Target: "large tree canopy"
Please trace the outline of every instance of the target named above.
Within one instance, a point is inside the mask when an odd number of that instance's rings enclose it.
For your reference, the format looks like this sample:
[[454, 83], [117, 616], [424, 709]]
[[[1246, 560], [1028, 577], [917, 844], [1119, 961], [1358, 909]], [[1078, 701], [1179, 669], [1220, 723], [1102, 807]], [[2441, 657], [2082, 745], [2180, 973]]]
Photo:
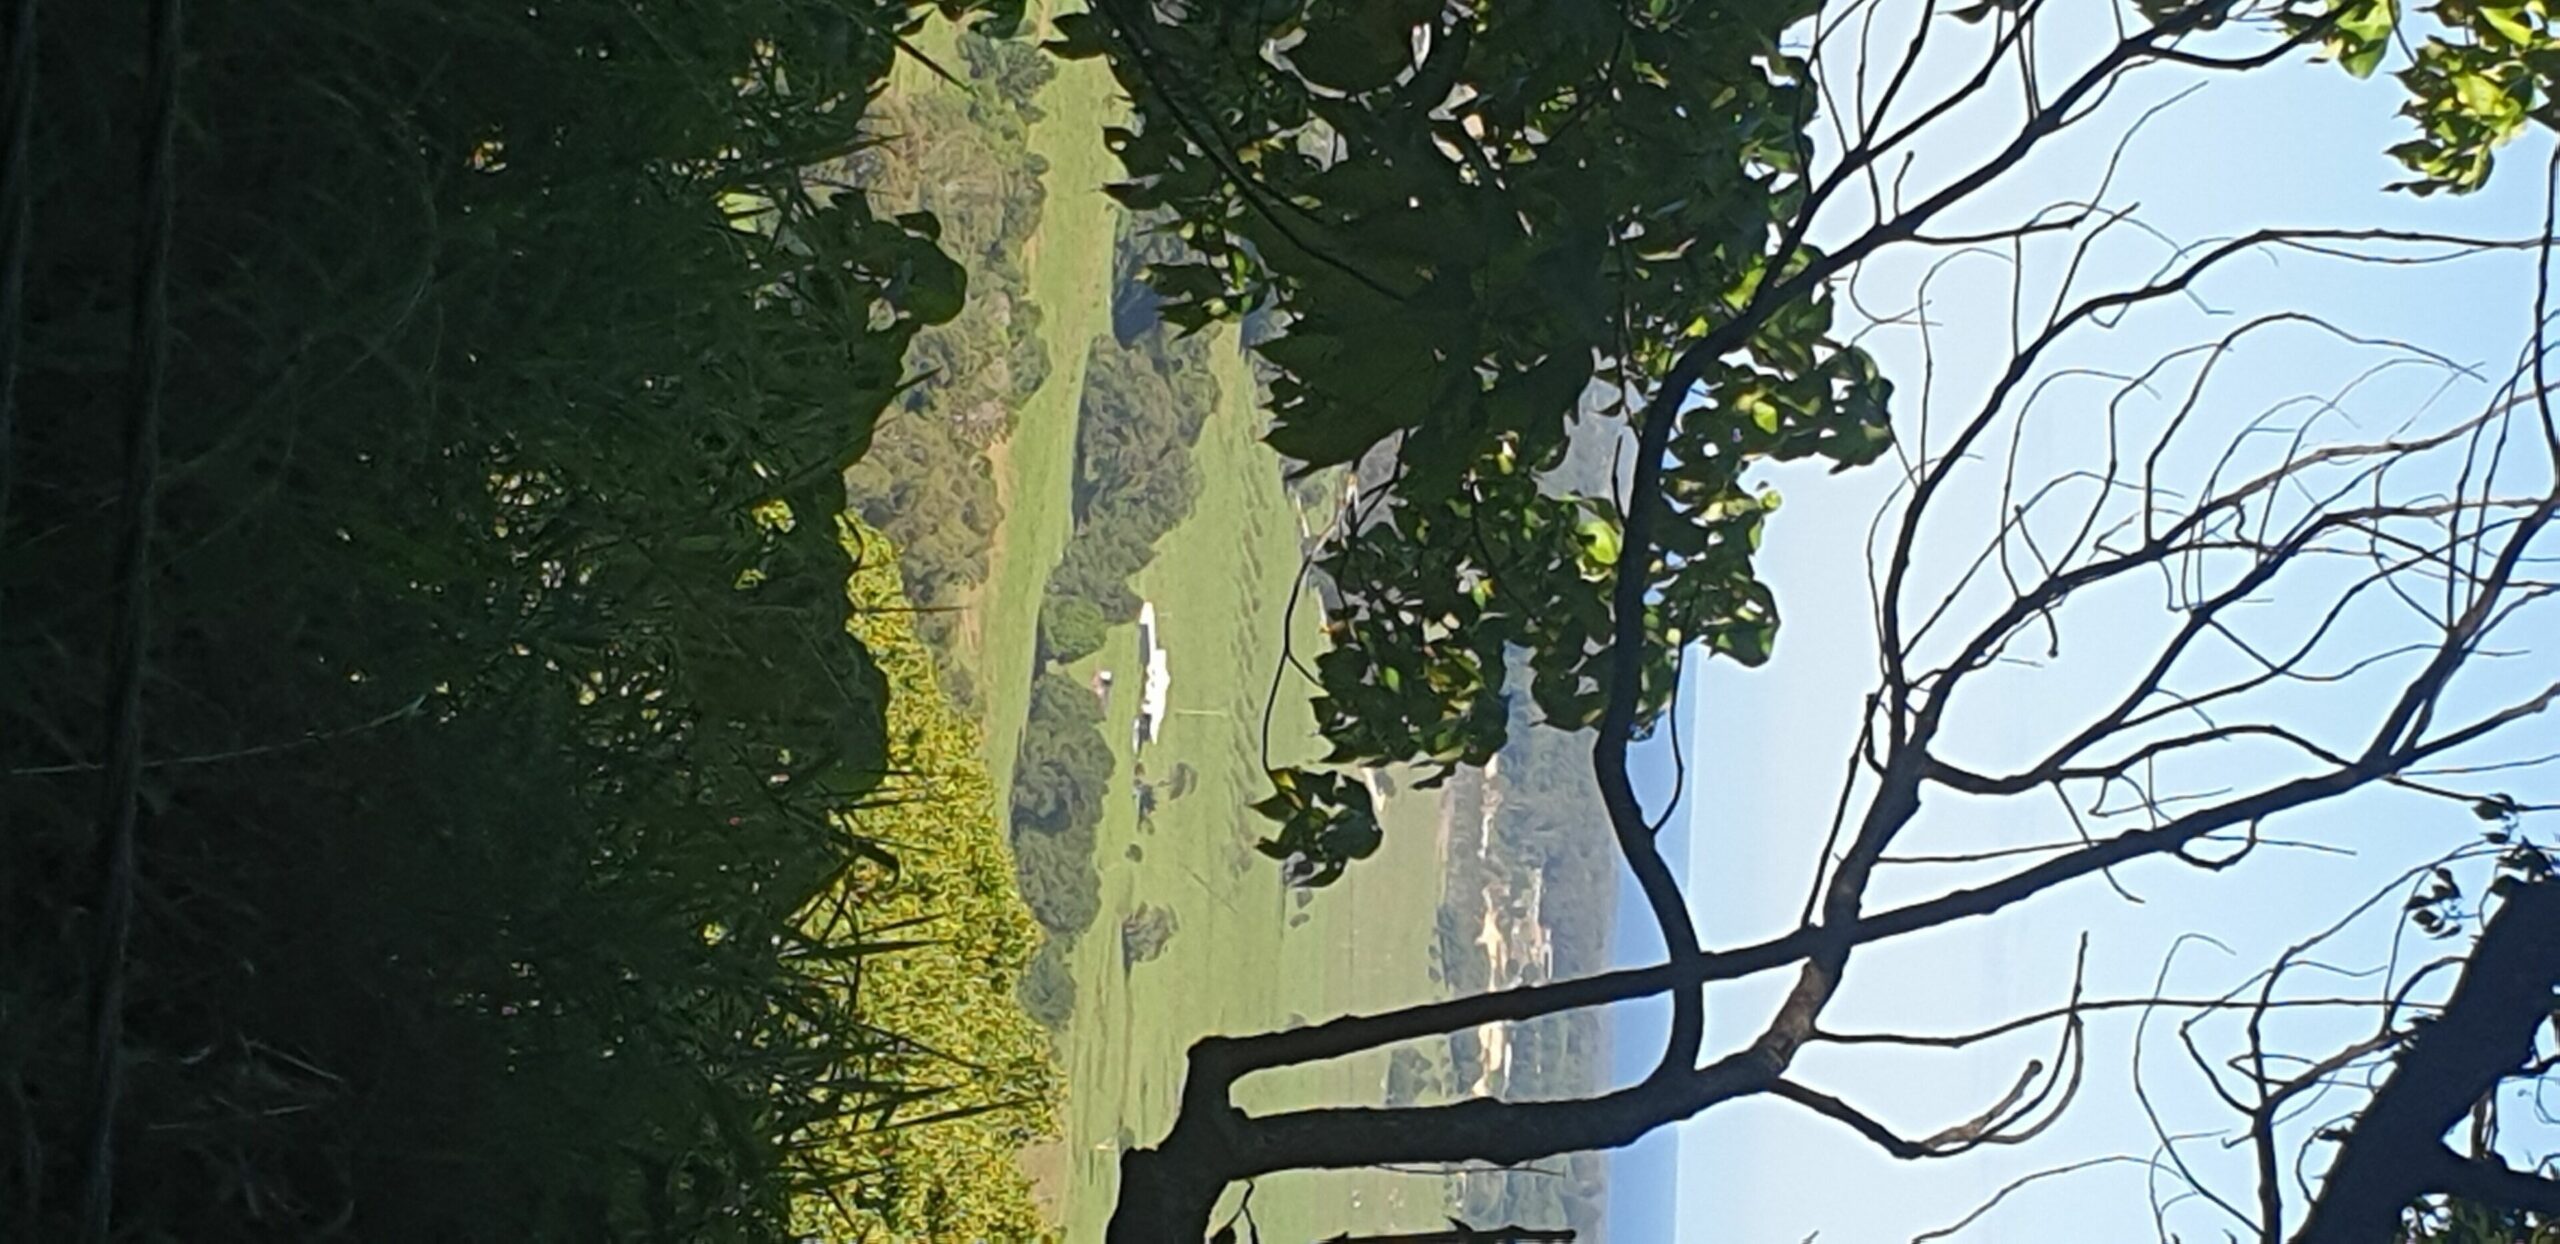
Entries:
[[[2541, 247], [2541, 239], [2354, 227], [2269, 228], [2172, 250], [2156, 275], [2104, 290], [2079, 282], [2081, 258], [2139, 221], [2097, 187], [2021, 191], [2016, 170], [2053, 151], [2117, 145], [2140, 121], [2108, 107], [2133, 81], [2180, 74], [2208, 83], [2321, 56], [2362, 77], [2394, 59], [2416, 135], [2393, 149], [2420, 194], [2479, 189], [2501, 144], [2554, 117], [2555, 40], [2542, 5], [2444, 3], [2420, 13], [2380, 0], [2140, 0], [2063, 39], [2046, 7], [1778, 3], [1157, 5], [1103, 0], [1059, 42], [1063, 55], [1105, 55], [1139, 114], [1114, 136], [1132, 208], [1170, 212], [1194, 256], [1153, 266], [1162, 316], [1185, 326], [1250, 309], [1285, 312], [1287, 332], [1256, 347], [1273, 372], [1273, 446], [1308, 467], [1359, 464], [1368, 489], [1311, 567], [1328, 585], [1330, 647], [1316, 662], [1318, 712], [1336, 765], [1482, 763], [1506, 737], [1506, 693], [1526, 690], [1550, 725], [1591, 728], [1608, 825], [1663, 931], [1667, 965], [1195, 1046], [1180, 1116], [1159, 1146], [1127, 1155], [1114, 1240], [1197, 1240], [1227, 1183], [1289, 1168], [1528, 1158], [1625, 1142], [1726, 1100], [1768, 1094], [1841, 1121], [1901, 1157], [1941, 1156], [2031, 1134], [2062, 1087], [2028, 1085], [1976, 1121], [1915, 1141], [1790, 1076], [1860, 946], [1984, 915], [2147, 856], [2228, 868], [2200, 845], [2292, 811], [2386, 784], [2454, 798], [2497, 825], [2498, 898], [2424, 927], [2492, 929], [2446, 1020], [2480, 997], [2501, 926], [2535, 927], [2549, 861], [2509, 823], [2537, 810], [2476, 781], [2418, 781], [2540, 715], [2560, 693], [2514, 671], [2480, 682], [2482, 654], [2541, 620], [2560, 433], [2540, 395], [2540, 337], [2480, 410], [2377, 437], [2315, 420], [2270, 454], [2244, 419], [2108, 420], [2090, 463], [2051, 471], [2021, 448], [2051, 374], [2090, 336], [2188, 296], [2248, 258], [2281, 251], [2398, 264]], [[1773, 503], [1754, 466], [1805, 457], [1857, 468], [1892, 451], [1904, 477], [1874, 542], [1876, 684], [1804, 918], [1791, 934], [1745, 946], [1704, 949], [1627, 773], [1628, 746], [1663, 718], [1684, 652], [1756, 664], [1769, 654], [1779, 610], [1752, 563]], [[1583, 1100], [1237, 1112], [1227, 1090], [1251, 1071], [1668, 990], [1675, 1017], [1659, 1066], [1642, 1084]], [[1849, 281], [1904, 254], [2059, 246], [2063, 278], [1954, 416], [1905, 404], [1837, 318]], [[2091, 706], [2014, 770], [1977, 768], [1958, 730], [2017, 650], [2124, 607], [2121, 589], [2165, 578], [2161, 623], [2125, 661], [2123, 698]], [[2098, 827], [1983, 881], [1884, 906], [1869, 891], [1925, 803], [2128, 791], [2146, 817]], [[1378, 841], [1366, 793], [1334, 771], [1282, 771], [1262, 809], [1279, 826], [1268, 849], [1343, 866]], [[2385, 1040], [2244, 1081], [2258, 1148], [2272, 1152], [2281, 1103], [2364, 1058], [2448, 1047], [2385, 1019]], [[1704, 1050], [1702, 985], [1784, 969], [1797, 980], [1756, 1040]], [[1619, 421], [1629, 457], [1606, 490], [1573, 493], [1554, 477], [1579, 423]], [[2274, 740], [2283, 752], [2234, 789], [2170, 792], [2157, 770]], [[2392, 596], [2414, 604], [2402, 648], [2321, 619]], [[2519, 1069], [2513, 1011], [2551, 983], [2510, 985], [2498, 1055], [2469, 1065], [2469, 1090]], [[2368, 674], [2387, 684], [2344, 711], [2305, 710], [2277, 693]], [[2404, 1162], [2378, 1195], [2390, 1212], [2459, 1181]], [[1966, 554], [1946, 515], [1990, 490], [2005, 510]], [[2275, 1239], [2295, 1226], [2268, 1161], [2253, 1229]], [[2283, 601], [2292, 634], [2256, 634], [2243, 604]], [[2163, 364], [2134, 358], [2097, 364], [2143, 390]], [[2209, 653], [2227, 636], [2263, 666], [2236, 674]], [[1511, 652], [1525, 653], [1529, 687], [1506, 685]], [[2365, 1164], [2351, 1125], [2339, 1170]], [[2044, 1017], [2076, 1035], [2076, 1008]]]

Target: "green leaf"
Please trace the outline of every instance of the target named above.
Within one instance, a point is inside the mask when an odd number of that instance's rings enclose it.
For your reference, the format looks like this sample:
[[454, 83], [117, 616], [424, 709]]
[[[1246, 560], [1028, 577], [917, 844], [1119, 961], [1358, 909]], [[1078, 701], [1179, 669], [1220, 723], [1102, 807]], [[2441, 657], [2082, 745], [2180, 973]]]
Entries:
[[2520, 48], [2529, 48], [2541, 43], [2540, 37], [2526, 17], [2524, 4], [2480, 4], [2475, 11], [2478, 17], [2501, 37]]
[[1622, 536], [1618, 524], [1606, 516], [1594, 514], [1584, 517], [1577, 527], [1577, 537], [1581, 544], [1585, 567], [1612, 568], [1618, 562], [1622, 547]]
[[2352, 76], [2361, 79], [2370, 77], [2379, 65], [2387, 49], [2387, 43], [2376, 40], [2355, 45], [2340, 54], [2338, 63]]
[[1056, 57], [1066, 60], [1090, 59], [1104, 55], [1109, 47], [1104, 25], [1100, 18], [1088, 12], [1070, 12], [1056, 16], [1052, 23], [1056, 37], [1043, 44], [1043, 49]]
[[2347, 0], [2341, 6], [2334, 28], [2342, 35], [2360, 41], [2380, 41], [2388, 38], [2396, 27], [2398, 15], [2396, 0]]

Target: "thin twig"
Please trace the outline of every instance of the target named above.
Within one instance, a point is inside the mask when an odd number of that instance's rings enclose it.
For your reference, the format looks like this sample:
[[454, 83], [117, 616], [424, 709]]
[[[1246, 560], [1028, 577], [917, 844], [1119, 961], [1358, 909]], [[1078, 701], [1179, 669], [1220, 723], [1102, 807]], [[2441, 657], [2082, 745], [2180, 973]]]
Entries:
[[114, 1196], [114, 1141], [123, 1081], [123, 1011], [135, 886], [137, 805], [143, 731], [142, 688], [150, 621], [150, 546], [157, 517], [161, 399], [169, 349], [168, 272], [174, 211], [180, 0], [154, 0], [146, 59], [145, 132], [141, 158], [135, 299], [126, 407], [124, 482], [119, 506], [116, 580], [120, 584], [110, 636], [107, 741], [97, 824], [99, 883], [97, 937], [91, 968], [87, 1125], [79, 1238], [82, 1244], [104, 1244], [110, 1234]]

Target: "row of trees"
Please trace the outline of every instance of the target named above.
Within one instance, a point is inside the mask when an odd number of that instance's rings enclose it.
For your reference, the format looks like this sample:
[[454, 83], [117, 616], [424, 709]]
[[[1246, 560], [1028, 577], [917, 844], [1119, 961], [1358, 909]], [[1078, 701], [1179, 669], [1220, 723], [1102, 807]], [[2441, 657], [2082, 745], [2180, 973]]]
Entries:
[[1035, 100], [1054, 72], [1052, 61], [1026, 40], [990, 38], [974, 29], [956, 35], [965, 90], [888, 91], [868, 111], [864, 148], [811, 174], [820, 192], [859, 192], [880, 212], [927, 212], [938, 224], [937, 242], [970, 273], [969, 296], [954, 317], [919, 331], [905, 358], [912, 381], [876, 429], [866, 454], [846, 474], [846, 488], [856, 513], [899, 543], [910, 595], [921, 608], [919, 627], [940, 658], [944, 684], [973, 713], [981, 706], [980, 690], [967, 668], [954, 660], [958, 610], [987, 576], [989, 548], [1003, 516], [986, 450], [1011, 432], [1016, 412], [1051, 373], [1039, 307], [1032, 299], [1022, 263], [1045, 207], [1045, 161], [1028, 147], [1028, 126], [1042, 115]]
[[[1049, 580], [1047, 599], [1087, 601], [1114, 625], [1134, 621], [1141, 603], [1128, 581], [1153, 559], [1155, 543], [1188, 516], [1201, 488], [1190, 451], [1219, 398], [1217, 381], [1209, 370], [1207, 337], [1178, 337], [1158, 326], [1126, 346], [1100, 339], [1093, 346], [1079, 421], [1074, 506], [1076, 529]], [[1044, 650], [1061, 659], [1081, 657], [1044, 641]]]
[[[961, 313], [965, 283], [927, 216], [878, 214], [861, 194], [819, 194], [805, 173], [870, 141], [862, 118], [917, 10], [908, 4], [635, 6], [617, 2], [189, 5], [12, 5], [0, 237], [0, 747], [0, 1235], [10, 1239], [790, 1240], [815, 1199], [857, 1182], [900, 1204], [871, 1139], [936, 1114], [955, 1066], [901, 1028], [1006, 975], [1029, 950], [1018, 918], [988, 922], [931, 1005], [861, 996], [928, 927], [884, 933], [866, 908], [903, 851], [873, 816], [897, 820], [912, 742], [891, 742], [932, 682], [846, 636], [841, 472], [899, 391], [918, 332]], [[1017, 1058], [1004, 1074], [1014, 1130], [1035, 1126], [1051, 1073]]]
[[1117, 760], [1102, 731], [1103, 712], [1094, 694], [1064, 674], [1049, 669], [1035, 680], [1016, 766], [1010, 802], [1015, 858], [1023, 896], [1052, 939], [1068, 946], [1093, 924], [1100, 911], [1100, 881], [1094, 857], [1098, 830]]

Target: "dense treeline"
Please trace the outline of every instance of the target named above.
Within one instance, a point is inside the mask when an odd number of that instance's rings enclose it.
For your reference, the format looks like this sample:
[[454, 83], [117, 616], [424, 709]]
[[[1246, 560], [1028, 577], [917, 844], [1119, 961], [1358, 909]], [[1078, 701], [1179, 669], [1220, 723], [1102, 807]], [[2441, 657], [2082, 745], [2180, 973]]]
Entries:
[[[24, 326], [0, 553], [0, 816], [8, 827], [0, 884], [0, 1239], [71, 1240], [93, 1122], [113, 1118], [117, 1238], [438, 1240], [788, 1240], [809, 1196], [906, 1196], [846, 1134], [913, 1121], [950, 1065], [897, 1030], [933, 1016], [860, 1001], [847, 986], [888, 941], [937, 936], [812, 915], [861, 859], [882, 868], [903, 848], [836, 813], [899, 796], [882, 778], [908, 682], [846, 636], [840, 474], [898, 390], [916, 331], [962, 310], [962, 281], [925, 218], [876, 215], [860, 194], [813, 195], [802, 171], [864, 142], [860, 107], [886, 73], [906, 7], [743, 0], [716, 6], [281, 3], [195, 7], [183, 29], [178, 119], [163, 161], [138, 85], [147, 5], [45, 7]], [[120, 444], [137, 341], [169, 343], [157, 446]], [[165, 264], [134, 241], [153, 211], [134, 180], [146, 157], [179, 180]], [[138, 826], [130, 868], [109, 843], [123, 775], [136, 775]], [[983, 990], [1025, 946], [976, 953]], [[92, 1078], [97, 1045], [120, 1054], [121, 1082]]]
[[900, 545], [909, 594], [925, 611], [918, 626], [939, 658], [945, 684], [962, 704], [975, 712], [980, 694], [967, 669], [952, 660], [956, 610], [987, 575], [987, 554], [1004, 512], [985, 451], [1011, 431], [1015, 412], [1050, 375], [1040, 316], [1021, 264], [1045, 206], [1044, 160], [1028, 148], [1028, 125], [1041, 115], [1035, 99], [1055, 68], [1031, 42], [964, 33], [957, 37], [969, 91], [892, 92], [876, 101], [865, 124], [871, 142], [815, 179], [824, 187], [856, 186], [881, 213], [923, 211], [938, 221], [940, 245], [970, 273], [968, 296], [956, 317], [918, 332], [906, 359], [913, 382], [879, 424], [868, 454], [846, 474], [846, 486], [858, 513]]
[[1100, 911], [1100, 886], [1094, 860], [1096, 836], [1116, 759], [1101, 732], [1102, 713], [1094, 695], [1061, 673], [1043, 672], [1035, 682], [1011, 791], [1012, 831], [1020, 890], [1034, 915], [1056, 938], [1071, 942], [1091, 926]]
[[[1064, 969], [1065, 951], [1089, 928], [1101, 909], [1094, 841], [1116, 764], [1096, 695], [1060, 669], [1099, 650], [1110, 626], [1134, 622], [1141, 603], [1128, 581], [1154, 557], [1154, 544], [1189, 514], [1200, 487], [1190, 451], [1220, 397], [1204, 337], [1176, 335], [1158, 321], [1134, 328], [1131, 338], [1094, 341], [1080, 405], [1073, 503], [1076, 528], [1047, 584], [1040, 620], [1042, 667], [1032, 690], [1010, 795], [1017, 867], [1024, 896], [1051, 937], [1023, 986], [1024, 1005], [1055, 1027], [1073, 1010], [1073, 986]], [[1124, 218], [1119, 237], [1120, 303], [1139, 268], [1134, 256], [1165, 243]]]
[[1027, 125], [1044, 119], [1046, 112], [1036, 103], [1038, 94], [1056, 75], [1056, 61], [1029, 38], [992, 38], [975, 28], [961, 30], [954, 36], [970, 81], [988, 89]]
[[1205, 337], [1174, 338], [1158, 327], [1128, 346], [1101, 340], [1094, 343], [1079, 426], [1074, 501], [1076, 530], [1048, 584], [1048, 598], [1088, 600], [1113, 624], [1134, 621], [1140, 602], [1127, 581], [1153, 560], [1155, 543], [1188, 515], [1201, 487], [1189, 451], [1220, 395], [1209, 369]]
[[1028, 1014], [1051, 1031], [1062, 1031], [1072, 1017], [1076, 1005], [1077, 989], [1067, 957], [1074, 944], [1058, 936], [1043, 937], [1038, 951], [1018, 985], [1019, 1000]]

